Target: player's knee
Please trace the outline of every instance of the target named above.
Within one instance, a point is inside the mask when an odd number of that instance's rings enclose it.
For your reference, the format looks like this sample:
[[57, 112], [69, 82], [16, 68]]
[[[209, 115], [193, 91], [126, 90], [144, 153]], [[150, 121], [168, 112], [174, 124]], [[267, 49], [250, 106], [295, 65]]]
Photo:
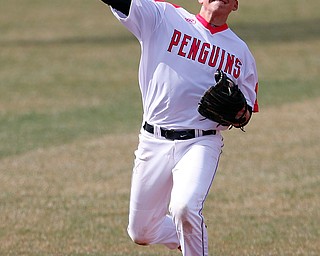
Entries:
[[195, 225], [197, 225], [197, 221], [198, 211], [194, 209], [187, 204], [179, 204], [181, 205], [176, 205], [172, 207], [171, 208], [171, 213], [173, 217], [173, 219], [176, 225], [178, 230], [183, 229], [185, 234], [192, 234], [194, 229]]
[[128, 227], [128, 234], [132, 241], [137, 244], [140, 245], [144, 246], [149, 245], [151, 241], [148, 237], [146, 232], [142, 232], [144, 231], [139, 228], [136, 228]]
[[187, 221], [191, 213], [191, 210], [188, 204], [174, 204], [176, 205], [172, 205], [170, 209], [171, 211], [171, 213], [174, 219], [179, 222], [180, 221], [184, 222]]

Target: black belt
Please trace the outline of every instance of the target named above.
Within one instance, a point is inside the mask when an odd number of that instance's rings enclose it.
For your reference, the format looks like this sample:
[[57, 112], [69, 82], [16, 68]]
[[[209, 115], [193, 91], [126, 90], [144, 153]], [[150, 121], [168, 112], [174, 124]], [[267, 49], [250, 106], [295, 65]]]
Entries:
[[[161, 134], [161, 136], [169, 140], [186, 140], [191, 139], [196, 137], [196, 131], [197, 130], [192, 129], [182, 130], [176, 130], [160, 128]], [[200, 132], [197, 132], [198, 136], [197, 137], [200, 136], [214, 135], [216, 134], [216, 130], [200, 130]], [[145, 123], [143, 127], [147, 132], [154, 134], [154, 126], [151, 125], [146, 122]]]

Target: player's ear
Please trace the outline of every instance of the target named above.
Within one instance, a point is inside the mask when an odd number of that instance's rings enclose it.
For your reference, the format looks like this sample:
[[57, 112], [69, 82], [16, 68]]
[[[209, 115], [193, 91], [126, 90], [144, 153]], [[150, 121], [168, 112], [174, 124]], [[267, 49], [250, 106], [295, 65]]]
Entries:
[[235, 0], [234, 5], [232, 10], [234, 11], [238, 10], [239, 5], [238, 0]]

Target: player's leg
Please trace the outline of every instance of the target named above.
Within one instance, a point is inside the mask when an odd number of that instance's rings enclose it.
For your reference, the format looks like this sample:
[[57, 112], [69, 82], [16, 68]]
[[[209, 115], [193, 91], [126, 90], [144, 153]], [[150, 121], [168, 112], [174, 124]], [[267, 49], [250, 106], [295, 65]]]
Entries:
[[208, 139], [201, 138], [195, 143], [184, 148], [184, 143], [180, 144], [181, 149], [176, 151], [181, 153], [182, 157], [176, 166], [173, 172], [173, 188], [171, 197], [170, 208], [177, 230], [183, 255], [202, 256], [208, 256], [208, 251], [207, 232], [202, 213], [203, 205], [213, 180], [218, 164], [222, 146], [223, 146], [222, 138], [219, 134]]
[[133, 241], [140, 245], [157, 244], [163, 244], [172, 249], [179, 247], [179, 242], [176, 231], [175, 226], [171, 217], [167, 216], [168, 207], [172, 185], [172, 158], [173, 142], [167, 141], [161, 141], [146, 135], [141, 135], [138, 148], [135, 153], [136, 157], [132, 177], [128, 232]]

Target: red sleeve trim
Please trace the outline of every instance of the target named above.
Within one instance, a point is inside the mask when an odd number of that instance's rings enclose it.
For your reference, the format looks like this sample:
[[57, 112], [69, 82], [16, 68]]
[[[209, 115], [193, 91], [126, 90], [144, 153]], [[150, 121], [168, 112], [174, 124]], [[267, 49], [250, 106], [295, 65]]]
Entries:
[[256, 94], [256, 98], [253, 109], [253, 112], [259, 112], [259, 107], [257, 98], [258, 90], [258, 84], [257, 82], [255, 89]]

